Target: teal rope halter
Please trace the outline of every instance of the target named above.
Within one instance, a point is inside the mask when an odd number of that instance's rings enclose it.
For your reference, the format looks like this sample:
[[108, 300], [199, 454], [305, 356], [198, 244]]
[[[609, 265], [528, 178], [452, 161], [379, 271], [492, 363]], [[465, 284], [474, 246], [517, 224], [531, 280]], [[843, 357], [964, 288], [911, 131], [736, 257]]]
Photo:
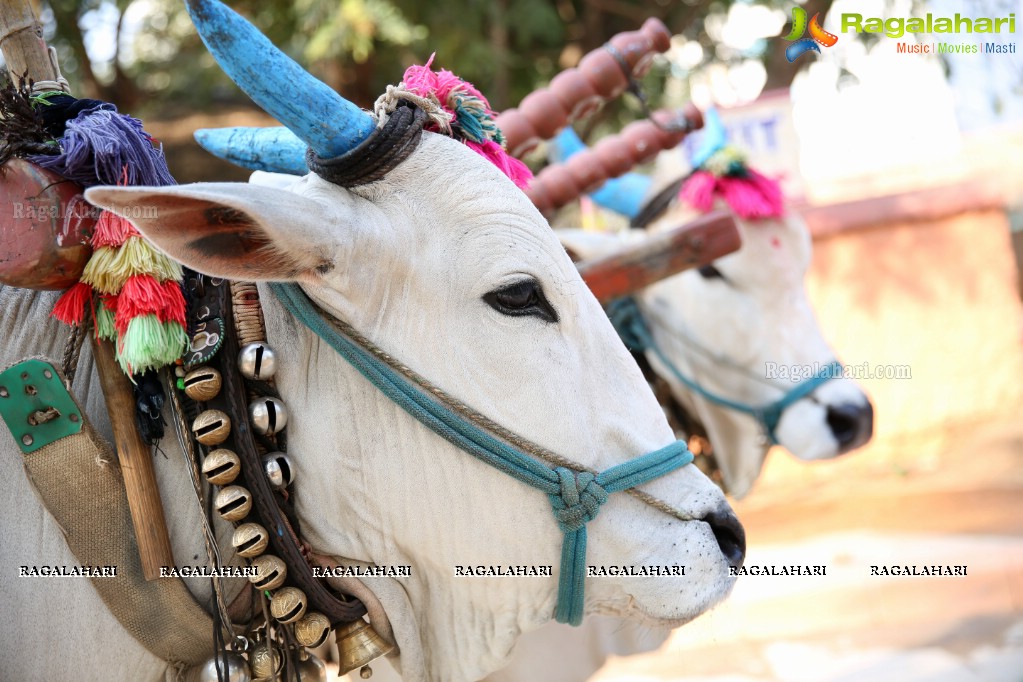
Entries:
[[730, 409], [753, 416], [762, 427], [773, 446], [778, 444], [776, 433], [783, 411], [790, 405], [807, 396], [825, 382], [842, 376], [842, 365], [836, 361], [824, 366], [813, 376], [797, 384], [775, 401], [757, 406], [724, 397], [705, 388], [692, 379], [682, 374], [676, 365], [668, 359], [656, 343], [637, 303], [632, 297], [625, 297], [611, 302], [607, 307], [609, 318], [628, 348], [636, 352], [653, 351], [675, 378], [688, 388], [711, 402]]
[[550, 468], [496, 438], [436, 400], [353, 340], [344, 335], [324, 317], [298, 285], [271, 283], [270, 288], [287, 310], [330, 346], [386, 396], [436, 434], [473, 456], [522, 482], [547, 494], [559, 527], [564, 534], [561, 557], [557, 606], [555, 616], [559, 622], [580, 625], [583, 616], [586, 543], [586, 524], [594, 518], [611, 493], [626, 490], [664, 475], [692, 462], [693, 456], [681, 441], [595, 474], [563, 467]]

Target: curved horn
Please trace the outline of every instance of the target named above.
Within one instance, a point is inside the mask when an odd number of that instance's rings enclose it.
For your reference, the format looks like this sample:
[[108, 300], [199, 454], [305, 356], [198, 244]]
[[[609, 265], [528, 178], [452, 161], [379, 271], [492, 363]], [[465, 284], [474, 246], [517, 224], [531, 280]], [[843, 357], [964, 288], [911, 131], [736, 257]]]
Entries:
[[275, 46], [251, 24], [232, 10], [216, 0], [186, 0], [187, 9], [204, 43], [225, 72], [254, 102], [287, 127], [322, 158], [327, 159], [343, 155], [365, 140], [375, 128], [375, 120], [367, 113], [312, 76]]
[[305, 158], [307, 145], [288, 129], [284, 127], [259, 128], [255, 127], [232, 127], [234, 128], [200, 129], [194, 132], [195, 139], [205, 150], [218, 157], [239, 166], [253, 170], [300, 175], [306, 175], [309, 171]]
[[690, 162], [694, 169], [699, 168], [712, 156], [727, 144], [727, 132], [716, 108], [709, 108], [705, 114], [705, 124], [699, 145]]
[[[634, 166], [649, 160], [662, 151], [678, 145], [689, 131], [702, 126], [702, 114], [690, 104], [681, 111], [660, 110], [651, 114], [659, 124], [649, 120], [635, 121], [624, 128], [621, 133], [602, 139], [593, 149], [580, 152], [564, 164], [549, 166], [536, 175], [525, 193], [542, 213], [548, 213], [569, 203], [583, 194], [600, 188], [606, 180], [622, 175]], [[683, 117], [687, 125], [674, 129], [665, 129], [666, 125], [677, 122]]]
[[[637, 173], [629, 172], [617, 178], [608, 179], [601, 187], [589, 195], [598, 205], [631, 219], [638, 215], [644, 204], [644, 199], [652, 184], [651, 178]], [[554, 161], [562, 164], [574, 155], [589, 150], [573, 129], [567, 127], [552, 142], [549, 154]]]
[[591, 193], [590, 197], [600, 206], [624, 216], [631, 220], [639, 214], [645, 204], [645, 200], [652, 184], [652, 178], [638, 173], [628, 173], [620, 177], [608, 180], [601, 188]]

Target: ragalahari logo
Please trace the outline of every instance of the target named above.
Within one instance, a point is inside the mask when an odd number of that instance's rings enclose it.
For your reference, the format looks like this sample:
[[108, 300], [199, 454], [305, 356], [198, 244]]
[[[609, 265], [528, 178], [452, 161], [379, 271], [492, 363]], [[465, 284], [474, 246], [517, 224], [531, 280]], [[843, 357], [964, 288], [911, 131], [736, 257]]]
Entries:
[[[837, 36], [826, 31], [819, 24], [819, 13], [816, 13], [808, 24], [806, 10], [800, 7], [793, 7], [792, 12], [792, 28], [790, 34], [784, 38], [788, 41], [796, 41], [786, 49], [786, 57], [790, 63], [809, 51], [821, 52], [818, 44], [825, 47], [830, 47], [836, 44], [838, 40]], [[803, 38], [804, 33], [809, 30], [810, 38]]]

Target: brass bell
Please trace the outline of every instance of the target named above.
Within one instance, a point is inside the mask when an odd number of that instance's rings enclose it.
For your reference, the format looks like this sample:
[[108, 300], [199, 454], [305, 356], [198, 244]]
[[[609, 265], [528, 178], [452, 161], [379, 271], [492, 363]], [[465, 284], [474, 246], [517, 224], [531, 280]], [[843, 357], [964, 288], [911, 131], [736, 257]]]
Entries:
[[361, 619], [340, 626], [334, 631], [339, 654], [339, 676], [360, 668], [360, 675], [364, 678], [371, 677], [372, 673], [367, 664], [379, 657], [388, 653], [393, 650], [393, 645], [388, 643], [375, 632], [370, 624]]
[[241, 469], [240, 457], [231, 450], [220, 448], [210, 452], [203, 461], [202, 471], [208, 481], [212, 484], [225, 485], [230, 483], [236, 479]]
[[300, 654], [300, 659], [297, 666], [298, 672], [299, 682], [328, 682], [327, 669], [324, 663], [317, 657], [303, 650]]
[[197, 416], [192, 425], [192, 430], [196, 440], [205, 445], [211, 446], [218, 445], [224, 441], [230, 433], [231, 421], [227, 414], [219, 410], [206, 410]]
[[281, 586], [286, 579], [287, 567], [283, 560], [273, 555], [263, 555], [254, 559], [251, 565], [255, 570], [255, 574], [249, 577], [250, 582], [259, 590], [272, 590]]
[[268, 643], [259, 643], [248, 653], [249, 659], [249, 664], [253, 677], [258, 680], [269, 678], [280, 673], [283, 667], [284, 661], [280, 651]]
[[224, 488], [218, 493], [214, 501], [214, 505], [219, 514], [228, 521], [238, 521], [245, 517], [251, 509], [252, 503], [251, 493], [244, 487], [231, 485]]
[[283, 452], [272, 452], [263, 456], [262, 460], [264, 471], [270, 484], [274, 489], [281, 490], [285, 489], [293, 481], [294, 471], [289, 458]]
[[187, 373], [183, 380], [184, 390], [187, 396], [193, 400], [203, 402], [210, 400], [218, 395], [222, 386], [222, 377], [219, 371], [210, 367], [200, 367]]
[[249, 415], [254, 430], [261, 435], [272, 435], [278, 433], [287, 425], [288, 417], [287, 409], [282, 401], [273, 397], [262, 397], [251, 402], [249, 406]]
[[[218, 682], [221, 678], [227, 682], [252, 682], [252, 678], [248, 664], [244, 658], [235, 652], [226, 652], [228, 653], [207, 660], [200, 671], [199, 682]], [[225, 670], [224, 663], [226, 658], [227, 665]], [[218, 666], [220, 671], [220, 676], [218, 676]]]
[[270, 611], [272, 616], [281, 623], [287, 624], [299, 619], [305, 614], [308, 602], [305, 593], [300, 589], [293, 587], [285, 587], [275, 592], [271, 598]]
[[321, 613], [313, 611], [314, 612], [308, 612], [295, 623], [295, 637], [299, 644], [309, 648], [314, 648], [318, 647], [325, 642], [327, 637], [330, 633], [330, 623], [327, 617]]
[[232, 545], [235, 549], [237, 554], [245, 558], [251, 558], [259, 556], [267, 548], [269, 536], [265, 528], [257, 523], [245, 523], [236, 528], [232, 537]]
[[252, 343], [246, 345], [240, 350], [238, 360], [239, 370], [243, 376], [249, 379], [264, 380], [271, 378], [276, 370], [276, 357], [274, 351], [264, 343]]

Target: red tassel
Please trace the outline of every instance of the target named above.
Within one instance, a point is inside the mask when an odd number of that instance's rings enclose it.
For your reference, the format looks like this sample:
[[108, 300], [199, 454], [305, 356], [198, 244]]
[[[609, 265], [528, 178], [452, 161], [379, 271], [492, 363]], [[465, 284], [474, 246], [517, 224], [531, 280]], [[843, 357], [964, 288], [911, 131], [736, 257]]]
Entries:
[[85, 318], [86, 308], [92, 301], [93, 291], [91, 286], [82, 282], [78, 282], [64, 293], [57, 301], [50, 315], [65, 324], [74, 326], [81, 325]]
[[101, 294], [100, 299], [104, 307], [112, 313], [116, 314], [117, 306], [117, 295]]
[[122, 245], [129, 237], [139, 235], [139, 233], [129, 221], [109, 211], [103, 211], [97, 222], [92, 239], [93, 248], [108, 247], [117, 247]]
[[151, 275], [137, 275], [128, 279], [117, 298], [115, 309], [115, 325], [119, 334], [124, 334], [130, 321], [136, 317], [149, 314], [155, 314], [160, 322], [176, 322], [182, 326], [186, 326], [185, 301], [179, 284], [171, 279], [161, 284]]

